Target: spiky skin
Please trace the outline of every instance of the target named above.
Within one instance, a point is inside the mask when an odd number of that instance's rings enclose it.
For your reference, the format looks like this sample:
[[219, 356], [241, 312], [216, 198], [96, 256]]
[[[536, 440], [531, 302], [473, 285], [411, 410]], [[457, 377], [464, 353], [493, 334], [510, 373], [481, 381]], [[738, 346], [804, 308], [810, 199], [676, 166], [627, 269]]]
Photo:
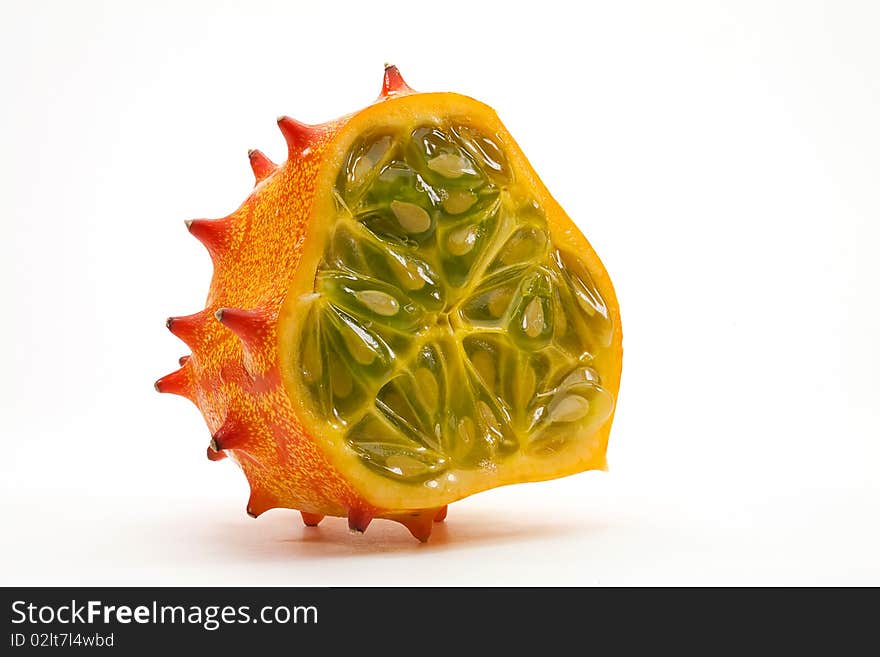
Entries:
[[[319, 172], [335, 136], [355, 114], [320, 125], [305, 125], [284, 116], [277, 120], [288, 147], [288, 159], [278, 166], [257, 150], [248, 153], [256, 184], [252, 193], [238, 209], [222, 219], [186, 221], [188, 231], [203, 243], [212, 258], [214, 270], [205, 308], [195, 314], [168, 319], [168, 329], [191, 349], [192, 355], [181, 359], [181, 368], [156, 382], [157, 391], [180, 395], [197, 404], [212, 434], [206, 454], [211, 461], [230, 457], [242, 468], [251, 488], [246, 512], [254, 518], [272, 508], [299, 509], [306, 525], [316, 527], [325, 516], [346, 516], [352, 531], [363, 532], [374, 518], [387, 518], [402, 523], [419, 541], [427, 541], [434, 523], [444, 521], [447, 508], [385, 509], [371, 505], [334, 465], [308, 431], [286, 389], [279, 357], [278, 321], [290, 284], [303, 258], [303, 248], [310, 226]], [[378, 102], [414, 93], [394, 66], [387, 66]]]
[[[180, 395], [194, 402], [202, 413], [212, 435], [207, 458], [218, 461], [228, 454], [240, 465], [251, 487], [246, 512], [254, 518], [272, 508], [290, 508], [302, 510], [305, 524], [315, 526], [326, 515], [349, 517], [354, 530], [364, 531], [372, 518], [387, 515], [364, 500], [331, 464], [298, 419], [282, 383], [278, 359], [276, 325], [288, 284], [299, 264], [302, 253], [298, 248], [307, 230], [317, 174], [325, 148], [346, 118], [310, 127], [283, 116], [277, 121], [288, 146], [288, 160], [277, 166], [256, 149], [248, 155], [257, 182], [254, 191], [238, 209], [226, 217], [213, 220], [198, 219], [186, 222], [188, 230], [205, 245], [212, 259], [214, 270], [205, 309], [192, 315], [169, 318], [167, 328], [191, 349], [192, 356], [183, 360], [181, 368], [155, 382], [157, 391]], [[393, 95], [412, 93], [394, 66], [386, 68], [379, 102]], [[391, 515], [421, 540], [426, 540], [431, 531], [412, 521], [413, 515]]]

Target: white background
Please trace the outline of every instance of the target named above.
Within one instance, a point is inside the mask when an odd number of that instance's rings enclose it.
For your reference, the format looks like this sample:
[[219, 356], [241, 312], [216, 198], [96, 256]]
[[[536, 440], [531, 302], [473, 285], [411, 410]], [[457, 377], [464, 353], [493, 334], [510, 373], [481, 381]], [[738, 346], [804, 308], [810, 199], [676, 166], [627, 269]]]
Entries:
[[[0, 460], [0, 584], [295, 584], [880, 584], [880, 264], [880, 13], [875, 2], [679, 2], [511, 3], [455, 2], [285, 2], [4, 2], [0, 7], [0, 222], [2, 456]], [[187, 349], [164, 329], [164, 317], [201, 309], [210, 276], [209, 256], [184, 230], [183, 219], [222, 216], [242, 202], [253, 184], [245, 152], [255, 146], [281, 161], [286, 151], [273, 119], [284, 112], [310, 123], [330, 119], [373, 101], [386, 59], [395, 62], [415, 89], [463, 91], [494, 106], [549, 188], [587, 235], [613, 275], [624, 319], [625, 371], [609, 452], [611, 471], [492, 491], [455, 504], [429, 544], [420, 546], [398, 524], [376, 521], [365, 536], [351, 536], [340, 518], [306, 530], [294, 511], [275, 510], [254, 521], [244, 514], [247, 486], [233, 463], [206, 461], [207, 428], [190, 402], [151, 389]]]

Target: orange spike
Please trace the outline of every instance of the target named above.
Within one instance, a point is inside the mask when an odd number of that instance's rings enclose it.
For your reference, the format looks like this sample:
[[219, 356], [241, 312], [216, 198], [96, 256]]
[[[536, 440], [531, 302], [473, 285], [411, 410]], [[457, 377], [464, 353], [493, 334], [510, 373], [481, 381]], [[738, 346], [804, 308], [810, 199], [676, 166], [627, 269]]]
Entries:
[[444, 506], [438, 509], [434, 517], [434, 522], [440, 523], [445, 521], [448, 511], [448, 505], [444, 505]]
[[262, 309], [246, 310], [230, 308], [220, 308], [214, 314], [214, 318], [234, 333], [241, 341], [243, 346], [244, 366], [249, 375], [256, 381], [270, 369], [274, 362], [274, 346], [272, 321], [274, 317], [272, 313]]
[[231, 308], [220, 308], [214, 312], [215, 319], [236, 334], [248, 348], [255, 350], [263, 346], [270, 335], [271, 329], [271, 316], [263, 310], [246, 310]]
[[306, 526], [311, 527], [317, 527], [322, 520], [324, 519], [324, 515], [317, 514], [301, 511], [302, 520]]
[[212, 461], [218, 461], [223, 459], [227, 457], [226, 453], [217, 449], [216, 448], [213, 438], [207, 449], [207, 458]]
[[348, 513], [348, 519], [349, 529], [354, 532], [360, 533], [364, 533], [371, 522], [373, 518], [372, 513], [360, 508], [351, 508]]
[[227, 218], [222, 219], [204, 219], [186, 220], [185, 223], [189, 232], [199, 240], [205, 247], [213, 259], [228, 247], [229, 240], [230, 224]]
[[166, 321], [166, 326], [170, 332], [181, 340], [191, 348], [198, 346], [201, 337], [206, 323], [206, 315], [204, 310], [200, 312], [185, 316], [169, 317]]
[[211, 446], [215, 451], [243, 449], [247, 446], [249, 437], [245, 425], [238, 420], [234, 415], [229, 414], [219, 429], [212, 436]]
[[161, 378], [155, 382], [154, 386], [157, 392], [175, 394], [186, 398], [195, 401], [195, 397], [191, 379], [188, 371], [181, 367], [181, 369], [175, 371]]
[[258, 183], [270, 176], [277, 169], [277, 165], [270, 160], [267, 156], [260, 151], [255, 149], [248, 150], [250, 163], [257, 183]]
[[271, 509], [281, 506], [272, 496], [265, 492], [256, 488], [252, 484], [251, 493], [247, 505], [246, 511], [249, 516], [256, 518], [263, 513]]
[[414, 90], [406, 83], [397, 67], [392, 64], [386, 64], [384, 72], [382, 88], [380, 98], [386, 98], [390, 96], [414, 93]]
[[179, 358], [178, 362], [181, 367], [190, 359], [190, 355], [184, 355]]
[[288, 147], [289, 159], [301, 155], [309, 145], [312, 138], [313, 131], [313, 127], [286, 116], [282, 116], [277, 119], [278, 125], [287, 143]]
[[413, 536], [423, 543], [427, 542], [433, 530], [434, 519], [438, 510], [436, 509], [430, 509], [408, 514], [390, 518], [404, 525], [410, 532]]

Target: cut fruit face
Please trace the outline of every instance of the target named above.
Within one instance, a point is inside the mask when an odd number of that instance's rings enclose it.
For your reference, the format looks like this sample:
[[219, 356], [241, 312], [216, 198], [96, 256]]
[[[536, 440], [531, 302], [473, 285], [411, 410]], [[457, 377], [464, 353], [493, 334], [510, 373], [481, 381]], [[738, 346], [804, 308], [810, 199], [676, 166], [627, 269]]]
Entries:
[[610, 363], [616, 321], [586, 262], [568, 241], [555, 239], [544, 194], [521, 166], [509, 162], [504, 136], [453, 118], [434, 118], [373, 126], [353, 140], [336, 171], [331, 200], [324, 204], [326, 226], [310, 285], [301, 279], [289, 331], [281, 333], [282, 352], [288, 354], [287, 386], [304, 410], [313, 433], [352, 480], [370, 483], [362, 487], [370, 502], [392, 509], [401, 500], [431, 508], [500, 484], [550, 478], [604, 464], [604, 428], [614, 410], [618, 371]]

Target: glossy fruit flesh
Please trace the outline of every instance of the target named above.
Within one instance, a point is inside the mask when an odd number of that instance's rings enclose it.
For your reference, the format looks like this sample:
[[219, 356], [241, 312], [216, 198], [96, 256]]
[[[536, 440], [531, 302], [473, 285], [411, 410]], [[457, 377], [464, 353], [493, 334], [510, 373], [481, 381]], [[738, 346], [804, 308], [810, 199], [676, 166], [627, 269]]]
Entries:
[[457, 119], [416, 119], [376, 126], [358, 137], [345, 154], [333, 187], [333, 210], [320, 219], [329, 225], [311, 288], [299, 296], [291, 339], [290, 389], [304, 400], [315, 436], [321, 436], [326, 449], [354, 456], [337, 460], [341, 470], [388, 493], [377, 495], [384, 504], [402, 500], [421, 506], [439, 506], [467, 494], [514, 480], [550, 478], [559, 474], [561, 462], [592, 453], [604, 465], [604, 444], [597, 431], [612, 415], [615, 399], [603, 382], [607, 375], [617, 387], [612, 353], [615, 322], [584, 261], [568, 245], [555, 244], [545, 211], [530, 180], [508, 163], [503, 137]]

